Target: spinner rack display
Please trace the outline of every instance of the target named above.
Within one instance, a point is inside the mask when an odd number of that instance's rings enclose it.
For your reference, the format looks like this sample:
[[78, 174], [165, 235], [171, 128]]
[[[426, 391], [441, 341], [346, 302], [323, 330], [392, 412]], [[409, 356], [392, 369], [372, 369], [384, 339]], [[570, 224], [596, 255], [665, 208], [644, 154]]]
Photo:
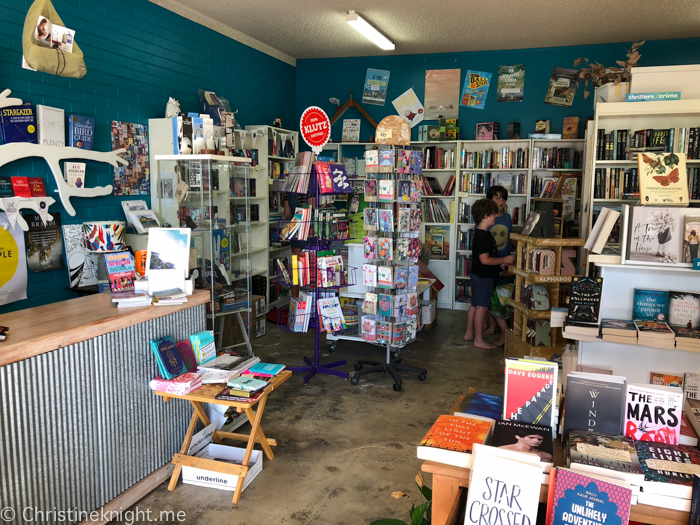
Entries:
[[[306, 373], [303, 384], [307, 384], [316, 373], [341, 377], [347, 381], [349, 374], [335, 369], [346, 365], [346, 360], [337, 361], [324, 364], [320, 363], [320, 332], [325, 331], [323, 321], [318, 311], [318, 300], [332, 295], [339, 296], [340, 289], [355, 285], [357, 268], [351, 268], [344, 264], [344, 269], [339, 285], [320, 287], [318, 267], [318, 252], [333, 250], [337, 252], [344, 241], [355, 238], [353, 223], [349, 218], [347, 224], [347, 235], [342, 239], [329, 239], [318, 235], [322, 223], [315, 221], [310, 221], [310, 232], [306, 242], [305, 250], [311, 253], [309, 268], [310, 284], [298, 287], [306, 289], [312, 298], [313, 304], [310, 314], [292, 314], [291, 309], [288, 314], [282, 314], [278, 316], [278, 326], [284, 331], [291, 333], [298, 333], [288, 326], [299, 319], [308, 325], [308, 329], [313, 329], [315, 337], [313, 360], [307, 356], [303, 357], [306, 366], [286, 367], [289, 371]], [[322, 197], [335, 194], [329, 193], [321, 193], [314, 163], [311, 171], [308, 192], [302, 193], [314, 199], [317, 204], [322, 201]], [[292, 278], [286, 279], [284, 275], [280, 272], [277, 279], [285, 285], [294, 286]], [[279, 229], [283, 228], [286, 224], [280, 220]], [[280, 189], [279, 192], [295, 193]], [[308, 315], [308, 319], [300, 318]]]
[[[367, 184], [376, 183], [377, 202], [367, 202], [367, 210], [375, 210], [377, 220], [376, 230], [364, 232], [365, 264], [362, 270], [362, 277], [369, 290], [360, 313], [359, 334], [362, 341], [386, 348], [386, 363], [359, 361], [351, 378], [351, 384], [357, 385], [361, 376], [376, 372], [385, 372], [390, 374], [394, 380], [393, 390], [400, 391], [402, 383], [397, 371], [416, 371], [421, 382], [426, 379], [427, 370], [401, 364], [400, 350], [406, 345], [414, 341], [419, 328], [417, 315], [419, 306], [417, 290], [418, 272], [417, 261], [420, 255], [421, 191], [422, 153], [416, 150], [385, 146], [379, 150], [367, 150], [367, 154], [380, 156], [378, 172], [367, 172]], [[379, 286], [379, 280], [373, 286], [365, 280], [366, 266], [375, 266], [378, 280], [380, 268], [390, 268], [390, 285]], [[391, 200], [380, 194], [385, 181], [390, 181], [393, 194]], [[376, 297], [376, 313], [367, 313], [365, 307], [373, 293]], [[346, 337], [334, 334], [333, 339], [343, 339], [358, 340], [358, 337]], [[411, 266], [415, 275], [411, 284], [408, 276]], [[365, 202], [369, 194], [365, 191]], [[363, 365], [371, 366], [363, 370]]]

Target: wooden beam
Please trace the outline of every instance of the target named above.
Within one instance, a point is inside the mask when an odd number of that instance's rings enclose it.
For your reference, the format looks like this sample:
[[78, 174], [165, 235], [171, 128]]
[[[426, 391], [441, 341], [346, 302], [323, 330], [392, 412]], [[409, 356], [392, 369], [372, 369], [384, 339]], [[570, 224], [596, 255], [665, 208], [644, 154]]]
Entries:
[[349, 108], [353, 107], [359, 110], [362, 115], [371, 123], [376, 131], [377, 124], [372, 118], [364, 109], [361, 105], [354, 101], [352, 94], [352, 91], [350, 91], [350, 97], [348, 101], [342, 106], [330, 120], [332, 126]]

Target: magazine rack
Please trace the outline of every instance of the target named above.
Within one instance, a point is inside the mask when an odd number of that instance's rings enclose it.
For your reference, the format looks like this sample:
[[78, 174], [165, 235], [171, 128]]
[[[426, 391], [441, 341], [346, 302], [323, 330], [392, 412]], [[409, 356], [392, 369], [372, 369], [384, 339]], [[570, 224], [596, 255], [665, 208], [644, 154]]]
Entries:
[[[513, 330], [506, 333], [505, 357], [523, 357], [529, 355], [549, 358], [553, 354], [558, 352], [566, 345], [559, 328], [551, 328], [551, 346], [533, 345], [527, 342], [528, 328], [528, 320], [538, 321], [551, 319], [551, 307], [559, 307], [560, 290], [561, 284], [570, 283], [573, 275], [561, 275], [561, 256], [563, 247], [577, 247], [585, 245], [585, 239], [538, 238], [512, 233], [511, 240], [517, 241], [516, 265], [509, 267], [509, 271], [516, 275], [514, 297], [508, 299], [508, 305], [513, 308]], [[525, 307], [521, 302], [522, 294], [524, 287], [533, 284], [544, 285], [549, 293], [550, 310], [533, 310]], [[542, 275], [533, 271], [530, 267], [529, 255], [534, 248], [548, 248], [555, 252], [556, 256], [553, 275]]]
[[[294, 367], [286, 367], [289, 371], [306, 373], [303, 384], [307, 384], [316, 373], [325, 374], [348, 379], [348, 373], [334, 369], [347, 365], [345, 360], [322, 364], [320, 360], [320, 333], [324, 331], [322, 319], [317, 310], [316, 306], [320, 298], [327, 297], [330, 292], [352, 285], [355, 281], [356, 268], [347, 268], [342, 283], [336, 286], [322, 287], [318, 286], [318, 269], [315, 264], [318, 259], [318, 252], [336, 249], [353, 235], [352, 221], [347, 220], [347, 234], [339, 238], [332, 238], [325, 235], [319, 236], [323, 226], [319, 221], [310, 221], [309, 234], [306, 240], [306, 250], [313, 253], [311, 258], [314, 262], [310, 266], [310, 284], [305, 286], [313, 299], [314, 306], [311, 313], [305, 315], [309, 319], [302, 319], [314, 333], [315, 338], [313, 359], [306, 356], [302, 357], [307, 365]], [[332, 195], [332, 193], [321, 193], [317, 178], [315, 164], [311, 170], [307, 194], [317, 203], [321, 201], [322, 195]], [[288, 314], [278, 316], [278, 323], [281, 329], [288, 332], [293, 332], [288, 326], [291, 319], [292, 325], [299, 317]], [[289, 190], [288, 183], [284, 182], [276, 188], [278, 192], [297, 193]]]

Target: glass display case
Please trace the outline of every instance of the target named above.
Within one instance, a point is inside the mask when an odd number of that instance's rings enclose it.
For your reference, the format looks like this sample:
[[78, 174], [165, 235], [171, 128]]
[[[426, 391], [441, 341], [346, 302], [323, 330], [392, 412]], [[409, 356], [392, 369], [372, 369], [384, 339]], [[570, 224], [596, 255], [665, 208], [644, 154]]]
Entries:
[[[158, 186], [161, 197], [156, 211], [163, 226], [191, 228], [190, 267], [196, 288], [211, 290], [211, 301], [207, 307], [208, 327], [215, 332], [217, 350], [230, 349], [246, 350], [251, 356], [250, 331], [252, 313], [251, 294], [251, 278], [254, 273], [251, 258], [251, 203], [250, 158], [209, 155], [167, 155], [154, 157], [158, 164]], [[184, 187], [183, 183], [187, 185], [186, 195], [181, 199]]]

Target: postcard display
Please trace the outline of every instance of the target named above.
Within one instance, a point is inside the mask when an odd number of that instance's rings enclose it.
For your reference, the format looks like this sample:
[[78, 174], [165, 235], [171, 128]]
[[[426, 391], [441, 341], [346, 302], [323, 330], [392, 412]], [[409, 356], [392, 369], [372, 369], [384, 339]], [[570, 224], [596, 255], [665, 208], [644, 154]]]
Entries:
[[[250, 192], [250, 158], [207, 155], [157, 155], [158, 173], [157, 187], [163, 187], [163, 181], [171, 181], [174, 189], [182, 181], [189, 187], [180, 203], [173, 193], [158, 200], [158, 215], [163, 226], [191, 228], [189, 271], [197, 269], [198, 276], [194, 279], [196, 287], [211, 290], [211, 301], [207, 306], [207, 326], [215, 332], [217, 349], [246, 347], [248, 354], [253, 355], [250, 343], [251, 309], [251, 277], [254, 271], [251, 255]], [[232, 345], [224, 345], [232, 331], [240, 331], [239, 337], [231, 339]], [[264, 267], [264, 261], [256, 264]]]
[[[365, 197], [367, 207], [364, 211], [364, 263], [362, 273], [364, 285], [368, 287], [364, 303], [360, 329], [362, 338], [366, 342], [386, 347], [388, 352], [394, 352], [397, 356], [401, 348], [414, 340], [418, 327], [418, 312], [419, 298], [417, 294], [418, 269], [417, 261], [420, 254], [419, 235], [421, 223], [421, 195], [422, 151], [395, 148], [394, 149], [366, 150], [365, 155], [366, 170]], [[351, 383], [356, 384], [357, 378], [353, 377]]]
[[[309, 220], [297, 220], [297, 208], [291, 221], [279, 221], [278, 226], [280, 238], [291, 223], [298, 222], [300, 229], [309, 232], [301, 238], [291, 236], [287, 239], [305, 242], [297, 268], [277, 268], [277, 280], [285, 286], [299, 286], [300, 298], [304, 292], [307, 302], [312, 302], [307, 313], [298, 313], [290, 302], [289, 314], [280, 314], [277, 320], [278, 326], [284, 331], [291, 333], [312, 329], [315, 335], [314, 358], [304, 357], [305, 366], [288, 366], [286, 370], [305, 373], [304, 385], [316, 374], [325, 374], [348, 379], [349, 374], [335, 369], [346, 365], [346, 360], [322, 364], [320, 360], [320, 332], [337, 334], [343, 331], [346, 325], [344, 317], [323, 314], [322, 309], [327, 312], [337, 311], [340, 297], [340, 290], [356, 284], [357, 268], [348, 267], [343, 261], [343, 267], [339, 272], [325, 268], [319, 261], [326, 255], [318, 252], [334, 251], [339, 254], [342, 243], [355, 237], [353, 222], [346, 218], [334, 219], [331, 214], [338, 211], [335, 207], [322, 206], [318, 208], [309, 205]], [[293, 180], [301, 182], [290, 185], [288, 181], [279, 182], [274, 189], [280, 193], [307, 195], [318, 204], [328, 200], [328, 196], [347, 194], [353, 191], [343, 165], [313, 162], [309, 171], [305, 166], [304, 155], [313, 155], [306, 151], [298, 155]], [[302, 283], [295, 274], [308, 280], [307, 284]], [[334, 299], [335, 308], [329, 305], [328, 299]], [[302, 189], [306, 180], [307, 190]], [[301, 325], [305, 327], [300, 330], [296, 328]], [[320, 175], [316, 168], [321, 169]], [[308, 258], [303, 257], [308, 252]], [[336, 234], [329, 233], [336, 230]]]

